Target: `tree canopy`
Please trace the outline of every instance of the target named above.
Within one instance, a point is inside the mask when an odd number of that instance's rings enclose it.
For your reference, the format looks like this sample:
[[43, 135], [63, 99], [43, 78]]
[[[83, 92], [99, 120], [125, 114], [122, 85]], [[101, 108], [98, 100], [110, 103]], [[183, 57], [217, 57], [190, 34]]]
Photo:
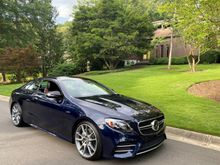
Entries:
[[166, 0], [162, 4], [161, 11], [168, 14], [172, 18], [172, 22], [175, 27], [183, 37], [186, 42], [192, 46], [199, 47], [203, 50], [211, 49], [216, 48], [220, 46], [220, 18], [219, 14], [220, 8], [220, 1], [216, 0], [174, 0], [170, 1]]
[[150, 39], [153, 34], [153, 26], [150, 20], [149, 14], [144, 7], [142, 1], [122, 0], [102, 0], [98, 1], [86, 1], [86, 3], [80, 3], [76, 8], [74, 12], [74, 19], [72, 23], [71, 31], [70, 46], [70, 51], [75, 59], [84, 61], [88, 60], [92, 61], [100, 57], [105, 63], [108, 69], [111, 69], [115, 68], [120, 60], [123, 60], [130, 55], [143, 55], [149, 49], [150, 45]]
[[0, 49], [15, 48], [24, 48], [29, 46], [27, 45], [32, 45], [33, 49], [37, 51], [41, 61], [41, 66], [44, 77], [47, 73], [48, 69], [53, 66], [61, 60], [63, 54], [62, 45], [62, 40], [61, 35], [57, 33], [56, 28], [55, 20], [57, 13], [55, 9], [51, 4], [51, 0], [16, 0], [1, 0], [0, 3]]
[[219, 49], [220, 43], [220, 18], [219, 14], [220, 8], [220, 0], [171, 0], [173, 1], [167, 0], [163, 0], [161, 4], [160, 10], [165, 13], [171, 18], [171, 22], [174, 27], [183, 38], [186, 43], [186, 45], [190, 46], [191, 50], [189, 54], [192, 58], [188, 61], [193, 72], [195, 69], [195, 65], [199, 63], [199, 57], [195, 63], [195, 56], [200, 56], [199, 51], [204, 52], [210, 49]]

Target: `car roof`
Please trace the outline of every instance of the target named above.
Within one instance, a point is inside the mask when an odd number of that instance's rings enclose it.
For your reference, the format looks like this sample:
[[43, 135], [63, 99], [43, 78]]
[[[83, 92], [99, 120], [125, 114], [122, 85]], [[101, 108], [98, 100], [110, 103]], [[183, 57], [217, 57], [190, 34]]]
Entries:
[[71, 76], [73, 77], [67, 76], [59, 76], [55, 77], [42, 77], [35, 80], [43, 80], [41, 79], [46, 80], [62, 80], [74, 78], [81, 79], [89, 80], [91, 79], [77, 76]]

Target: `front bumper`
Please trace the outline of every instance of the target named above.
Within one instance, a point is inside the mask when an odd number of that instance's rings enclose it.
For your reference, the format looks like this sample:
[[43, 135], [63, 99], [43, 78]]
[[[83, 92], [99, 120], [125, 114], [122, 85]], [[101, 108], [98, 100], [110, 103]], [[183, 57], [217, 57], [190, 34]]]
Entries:
[[112, 158], [128, 158], [133, 157], [137, 155], [143, 154], [147, 152], [151, 151], [159, 147], [163, 142], [166, 138], [165, 129], [165, 125], [164, 128], [160, 130], [157, 134], [149, 136], [143, 136], [137, 133], [123, 133], [115, 131], [107, 127], [106, 126], [102, 132], [102, 134], [104, 143], [103, 146], [103, 157]]

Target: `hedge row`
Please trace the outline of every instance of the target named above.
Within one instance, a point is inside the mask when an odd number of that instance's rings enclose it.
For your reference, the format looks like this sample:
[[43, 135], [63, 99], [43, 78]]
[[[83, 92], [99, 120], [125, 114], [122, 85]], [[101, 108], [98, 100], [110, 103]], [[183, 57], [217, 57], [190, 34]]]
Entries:
[[[201, 55], [200, 62], [200, 63], [205, 64], [220, 63], [220, 51], [216, 51], [212, 50], [214, 51], [209, 51]], [[172, 64], [177, 65], [185, 64], [189, 63], [187, 61], [187, 57], [173, 57], [172, 60]], [[168, 64], [168, 58], [166, 57], [162, 57], [164, 58], [150, 59], [150, 63], [152, 64], [159, 65], [164, 64]]]
[[[51, 76], [60, 76], [64, 75], [66, 76], [70, 76], [81, 73], [84, 71], [85, 67], [80, 64], [74, 64], [64, 63], [58, 65], [52, 69], [51, 70], [49, 74]], [[200, 63], [208, 64], [215, 63], [220, 63], [220, 51], [209, 51], [201, 55], [201, 59]], [[172, 60], [172, 64], [175, 65], [187, 64], [187, 58], [185, 57], [173, 57]], [[151, 59], [150, 62], [151, 64], [155, 64], [157, 65], [164, 64], [168, 64], [168, 59], [167, 57], [163, 57], [165, 58]], [[99, 65], [96, 63], [94, 63], [94, 66], [96, 66], [96, 68], [92, 66], [92, 70], [100, 69], [103, 64], [99, 60]], [[100, 67], [97, 67], [98, 65]]]
[[209, 51], [207, 52], [202, 55], [201, 56], [201, 63], [208, 64], [216, 63], [220, 63], [220, 51], [212, 50], [213, 51]]
[[[160, 65], [164, 64], [168, 64], [168, 58], [167, 57], [163, 57], [163, 58], [152, 59], [150, 60], [150, 64]], [[185, 57], [173, 57], [172, 60], [172, 64], [176, 65], [187, 64], [187, 58]]]

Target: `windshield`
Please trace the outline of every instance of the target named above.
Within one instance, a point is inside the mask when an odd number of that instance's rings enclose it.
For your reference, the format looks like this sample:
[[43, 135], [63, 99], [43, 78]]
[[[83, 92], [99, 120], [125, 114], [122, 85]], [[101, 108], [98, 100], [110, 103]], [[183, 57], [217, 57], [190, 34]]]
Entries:
[[61, 80], [61, 81], [65, 89], [68, 93], [70, 95], [73, 97], [87, 97], [101, 95], [111, 95], [115, 93], [111, 90], [96, 82], [91, 80], [86, 79], [74, 78], [70, 78]]

